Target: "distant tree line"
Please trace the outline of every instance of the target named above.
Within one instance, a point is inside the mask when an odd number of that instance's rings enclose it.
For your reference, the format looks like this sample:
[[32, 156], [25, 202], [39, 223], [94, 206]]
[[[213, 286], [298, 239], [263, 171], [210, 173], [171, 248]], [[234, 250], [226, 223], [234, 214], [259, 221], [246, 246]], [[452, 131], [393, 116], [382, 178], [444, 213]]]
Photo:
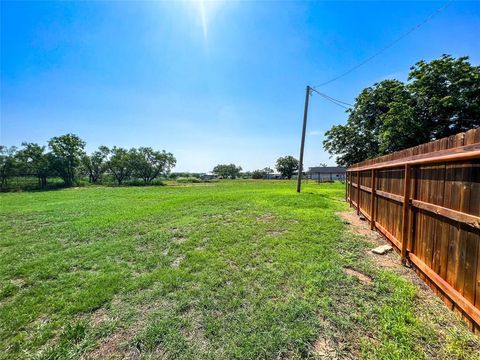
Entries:
[[266, 168], [259, 170], [254, 170], [251, 175], [253, 179], [261, 179], [268, 178], [268, 176], [274, 172], [272, 168], [266, 167]]
[[[274, 172], [271, 168], [267, 167], [263, 169], [258, 169], [251, 172], [241, 172], [242, 168], [234, 164], [219, 164], [213, 168], [212, 173], [217, 176], [224, 179], [235, 179], [239, 177], [244, 178], [263, 179], [268, 178], [270, 174]], [[292, 156], [288, 155], [287, 156], [278, 158], [276, 164], [276, 169], [280, 174], [282, 178], [291, 179], [299, 167], [299, 161]]]
[[358, 162], [469, 130], [480, 126], [480, 67], [469, 64], [468, 57], [460, 57], [456, 59], [449, 55], [443, 55], [441, 58], [430, 62], [420, 61], [410, 68], [407, 84], [397, 80], [384, 80], [364, 89], [357, 97], [353, 109], [347, 110], [349, 114], [347, 124], [334, 126], [326, 132], [326, 139], [323, 143], [326, 150], [332, 155], [337, 156], [337, 164], [347, 166]]
[[9, 179], [16, 177], [35, 177], [38, 181], [38, 187], [43, 189], [47, 187], [47, 179], [54, 177], [62, 178], [64, 186], [72, 186], [78, 183], [79, 179], [86, 177], [91, 184], [98, 184], [105, 175], [110, 175], [119, 186], [127, 179], [139, 179], [145, 184], [151, 184], [153, 180], [161, 176], [166, 176], [176, 164], [176, 159], [170, 152], [154, 150], [150, 147], [143, 147], [127, 149], [115, 146], [111, 148], [102, 145], [90, 155], [85, 152], [85, 142], [73, 133], [51, 138], [48, 142], [48, 147], [33, 143], [23, 142], [20, 148], [0, 146], [0, 185], [4, 188], [8, 186]]

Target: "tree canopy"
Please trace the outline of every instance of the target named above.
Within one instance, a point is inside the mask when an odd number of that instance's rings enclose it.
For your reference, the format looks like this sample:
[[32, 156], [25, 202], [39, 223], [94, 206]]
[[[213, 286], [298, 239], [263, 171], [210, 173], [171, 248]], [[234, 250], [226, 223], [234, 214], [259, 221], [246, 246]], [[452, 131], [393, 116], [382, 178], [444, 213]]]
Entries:
[[406, 84], [398, 80], [385, 80], [363, 90], [356, 99], [353, 109], [347, 110], [349, 114], [346, 125], [336, 125], [326, 132], [326, 138], [323, 143], [326, 150], [332, 155], [337, 155], [337, 164], [345, 166], [371, 158], [379, 156], [468, 130], [480, 126], [480, 66], [474, 66], [470, 64], [467, 57], [454, 58], [449, 55], [444, 55], [439, 59], [430, 62], [418, 61], [411, 69]]
[[108, 156], [109, 150], [106, 146], [100, 146], [98, 150], [94, 151], [91, 155], [83, 154], [82, 159], [82, 164], [89, 177], [90, 182], [94, 184], [98, 182], [103, 174], [104, 174], [108, 167], [106, 160], [107, 156]]
[[299, 164], [298, 160], [296, 159], [292, 156], [288, 155], [288, 156], [278, 158], [276, 164], [276, 168], [277, 170], [282, 176], [288, 178], [286, 179], [291, 179], [294, 173], [298, 170]]
[[2, 187], [6, 185], [9, 178], [13, 176], [15, 172], [16, 168], [16, 157], [15, 157], [17, 149], [13, 146], [11, 147], [7, 147], [0, 144], [0, 184]]
[[82, 177], [87, 176], [90, 183], [98, 183], [104, 175], [108, 175], [120, 185], [127, 179], [142, 179], [145, 184], [149, 184], [159, 176], [167, 176], [170, 171], [176, 164], [176, 160], [172, 153], [155, 150], [149, 147], [143, 147], [127, 149], [115, 146], [110, 149], [105, 146], [101, 146], [89, 155], [84, 150], [86, 143], [74, 133], [51, 138], [48, 142], [48, 148], [35, 143], [22, 143], [22, 148], [0, 146], [0, 188], [3, 190], [7, 188], [9, 179], [16, 177], [37, 177], [39, 188], [47, 188], [47, 178], [58, 177], [63, 178], [63, 186], [70, 186], [79, 184]]
[[16, 156], [18, 160], [18, 167], [21, 174], [37, 176], [40, 188], [45, 188], [47, 184], [47, 178], [51, 173], [51, 160], [49, 155], [45, 151], [45, 146], [41, 146], [35, 143], [22, 143], [23, 148], [17, 152]]
[[147, 184], [149, 183], [161, 174], [167, 174], [176, 163], [176, 160], [172, 153], [168, 153], [164, 151], [156, 151], [149, 147], [139, 147], [141, 148], [131, 150], [130, 152], [131, 162], [133, 167], [133, 171], [135, 175], [143, 180]]
[[84, 153], [85, 142], [76, 135], [74, 134], [68, 134], [51, 138], [48, 144], [52, 151], [53, 156], [51, 162], [52, 166], [63, 180], [67, 186], [73, 185], [75, 177], [76, 171], [81, 161], [81, 157]]
[[220, 177], [225, 178], [229, 178], [234, 179], [239, 176], [240, 173], [242, 169], [240, 166], [236, 166], [235, 164], [219, 164], [212, 169], [212, 173]]

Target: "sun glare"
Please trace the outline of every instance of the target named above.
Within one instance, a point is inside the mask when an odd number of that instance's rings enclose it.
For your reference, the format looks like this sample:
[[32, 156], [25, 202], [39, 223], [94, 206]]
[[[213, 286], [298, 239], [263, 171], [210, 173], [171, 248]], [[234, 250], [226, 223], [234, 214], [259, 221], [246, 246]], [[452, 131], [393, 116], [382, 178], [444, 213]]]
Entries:
[[194, 25], [195, 31], [201, 31], [203, 35], [204, 40], [207, 41], [209, 36], [212, 32], [212, 27], [216, 19], [220, 12], [228, 2], [221, 0], [188, 0], [180, 3], [185, 5], [188, 9], [189, 16], [191, 16], [192, 24]]
[[207, 39], [208, 35], [208, 25], [207, 21], [205, 5], [205, 1], [203, 0], [197, 0], [198, 2], [200, 12], [202, 27], [204, 38]]

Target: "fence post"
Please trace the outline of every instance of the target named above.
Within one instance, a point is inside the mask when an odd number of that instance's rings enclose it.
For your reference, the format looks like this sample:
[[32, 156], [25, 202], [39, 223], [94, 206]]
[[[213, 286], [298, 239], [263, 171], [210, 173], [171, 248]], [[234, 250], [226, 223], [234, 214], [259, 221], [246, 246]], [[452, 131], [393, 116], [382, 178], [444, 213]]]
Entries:
[[407, 256], [408, 234], [409, 233], [408, 228], [409, 202], [410, 198], [410, 176], [411, 166], [405, 163], [405, 168], [404, 175], [405, 173], [404, 192], [403, 206], [402, 227], [402, 242], [401, 255], [403, 265], [407, 264]]
[[371, 221], [370, 226], [371, 224], [371, 230], [375, 230], [375, 203], [376, 183], [376, 171], [372, 168], [371, 175], [372, 180], [371, 183]]
[[347, 175], [349, 174], [346, 174], [345, 183], [345, 200], [347, 203], [348, 199], [348, 180]]
[[349, 172], [349, 202], [351, 208], [352, 206], [352, 172]]
[[[414, 234], [415, 228], [415, 209], [412, 205], [411, 207], [411, 211], [410, 211], [412, 219], [411, 226], [409, 229], [408, 238], [408, 244], [409, 252], [414, 252], [413, 245]], [[416, 198], [416, 194], [417, 188], [416, 190], [417, 177], [416, 173], [417, 167], [416, 169], [415, 167], [411, 169], [411, 183], [410, 187], [411, 197], [412, 200]]]
[[357, 215], [361, 214], [360, 213], [360, 171], [357, 171]]

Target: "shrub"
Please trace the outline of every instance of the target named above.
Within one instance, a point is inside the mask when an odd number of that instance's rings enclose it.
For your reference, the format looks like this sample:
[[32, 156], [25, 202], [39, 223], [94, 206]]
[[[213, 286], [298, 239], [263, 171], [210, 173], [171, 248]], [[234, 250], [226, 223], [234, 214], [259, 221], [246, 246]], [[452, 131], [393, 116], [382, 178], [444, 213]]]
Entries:
[[197, 178], [193, 177], [180, 177], [175, 180], [179, 183], [197, 183], [208, 182]]

